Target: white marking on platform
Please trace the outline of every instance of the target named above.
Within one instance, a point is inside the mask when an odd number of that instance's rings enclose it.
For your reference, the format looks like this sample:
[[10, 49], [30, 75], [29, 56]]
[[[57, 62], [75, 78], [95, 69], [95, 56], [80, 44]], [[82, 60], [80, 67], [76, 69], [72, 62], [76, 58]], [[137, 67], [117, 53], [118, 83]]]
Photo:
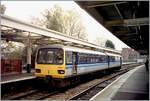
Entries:
[[1, 84], [6, 84], [7, 83], [20, 81], [25, 80], [32, 79], [36, 77], [34, 76], [27, 76], [29, 77], [25, 77], [17, 79], [5, 81], [1, 82]]

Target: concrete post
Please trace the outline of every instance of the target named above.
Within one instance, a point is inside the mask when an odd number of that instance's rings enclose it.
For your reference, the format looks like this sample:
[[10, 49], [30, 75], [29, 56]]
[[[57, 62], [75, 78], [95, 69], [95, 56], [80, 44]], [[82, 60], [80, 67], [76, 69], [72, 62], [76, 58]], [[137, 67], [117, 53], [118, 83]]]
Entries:
[[29, 35], [27, 41], [27, 68], [26, 66], [27, 73], [30, 73], [31, 71], [31, 53], [32, 53], [31, 49], [31, 45], [30, 34]]

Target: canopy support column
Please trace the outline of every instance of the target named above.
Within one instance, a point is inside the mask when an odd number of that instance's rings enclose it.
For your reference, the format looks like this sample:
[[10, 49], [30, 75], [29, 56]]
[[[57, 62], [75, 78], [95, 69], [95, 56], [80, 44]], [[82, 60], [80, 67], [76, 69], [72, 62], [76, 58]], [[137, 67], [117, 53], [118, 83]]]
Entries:
[[27, 68], [26, 66], [27, 73], [31, 73], [31, 54], [32, 50], [31, 52], [31, 46], [30, 33], [29, 33], [27, 41]]

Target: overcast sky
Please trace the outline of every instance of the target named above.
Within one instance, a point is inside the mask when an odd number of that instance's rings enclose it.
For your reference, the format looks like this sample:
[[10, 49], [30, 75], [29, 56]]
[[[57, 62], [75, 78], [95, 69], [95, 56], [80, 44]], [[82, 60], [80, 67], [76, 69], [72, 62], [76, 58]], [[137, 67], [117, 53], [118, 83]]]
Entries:
[[111, 40], [114, 43], [117, 50], [121, 50], [123, 48], [128, 46], [126, 45], [117, 38], [110, 33], [112, 32], [110, 32], [106, 29], [100, 24], [96, 21], [88, 14], [82, 9], [73, 1], [2, 1], [1, 4], [4, 4], [6, 7], [5, 15], [6, 13], [6, 15], [14, 17], [18, 19], [23, 20], [27, 22], [31, 22], [31, 17], [38, 17], [38, 18], [42, 17], [41, 12], [42, 12], [46, 9], [48, 9], [52, 8], [55, 4], [57, 4], [63, 7], [64, 9], [69, 10], [73, 9], [77, 11], [80, 15], [83, 23], [86, 29], [88, 36], [88, 41], [93, 43], [93, 42], [96, 38], [97, 37], [102, 37], [102, 38]]

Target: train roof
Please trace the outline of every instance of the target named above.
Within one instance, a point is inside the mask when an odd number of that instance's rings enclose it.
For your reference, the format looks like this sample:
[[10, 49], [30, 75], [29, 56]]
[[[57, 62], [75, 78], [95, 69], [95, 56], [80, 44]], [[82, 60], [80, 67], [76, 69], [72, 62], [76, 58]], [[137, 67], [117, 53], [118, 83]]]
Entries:
[[117, 54], [111, 53], [106, 52], [106, 55], [111, 56], [115, 56], [122, 57], [122, 56]]
[[71, 51], [85, 53], [96, 54], [103, 55], [107, 55], [105, 53], [92, 50], [84, 49], [83, 49], [76, 47], [69, 46], [59, 45], [46, 45], [48, 46], [43, 46], [39, 48], [61, 48], [67, 51]]
[[67, 51], [71, 51], [85, 53], [96, 54], [103, 55], [116, 56], [117, 56], [121, 57], [122, 56], [117, 54], [111, 53], [106, 52], [108, 53], [106, 53], [92, 50], [88, 49], [84, 49], [76, 47], [68, 46], [57, 44], [55, 45], [48, 45], [40, 47], [38, 48], [61, 48]]
[[64, 47], [64, 49], [68, 51], [72, 51], [84, 53], [94, 54], [105, 55], [107, 55], [105, 53], [92, 50], [84, 49], [73, 47]]

